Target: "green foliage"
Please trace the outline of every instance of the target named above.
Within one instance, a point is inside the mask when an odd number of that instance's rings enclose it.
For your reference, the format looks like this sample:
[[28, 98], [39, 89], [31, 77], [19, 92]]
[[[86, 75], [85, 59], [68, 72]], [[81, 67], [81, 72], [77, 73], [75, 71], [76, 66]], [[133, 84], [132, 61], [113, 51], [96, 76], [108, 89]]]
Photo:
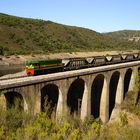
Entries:
[[134, 112], [140, 119], [140, 103], [138, 103], [135, 107]]
[[129, 112], [133, 113], [139, 117], [140, 119], [140, 104], [139, 99], [136, 98], [139, 98], [139, 94], [135, 94], [134, 92], [128, 92], [126, 95], [126, 96], [121, 108], [124, 109]]
[[45, 21], [36, 19], [18, 18], [20, 17], [11, 16], [4, 14], [0, 14], [0, 28], [1, 26], [0, 38], [1, 46], [5, 47], [4, 53], [5, 55], [20, 54], [40, 53], [42, 52], [46, 53], [51, 52], [61, 52], [82, 51], [107, 50], [115, 50], [122, 49], [120, 50], [133, 49], [139, 49], [139, 43], [137, 42], [132, 42], [125, 40], [127, 39], [121, 40], [120, 41], [119, 37], [111, 37], [114, 35], [102, 34], [88, 29], [77, 27], [75, 27], [58, 24], [50, 21]]
[[0, 139], [3, 140], [18, 140], [22, 138], [22, 140], [45, 140], [49, 139], [54, 140], [90, 140], [88, 139], [102, 140], [106, 139], [107, 140], [116, 140], [120, 139], [125, 140], [130, 139], [135, 140], [135, 139], [139, 140], [140, 136], [140, 130], [132, 127], [128, 126], [126, 114], [122, 113], [120, 117], [121, 119], [121, 123], [114, 123], [109, 125], [101, 126], [100, 120], [96, 120], [92, 117], [86, 118], [85, 121], [82, 121], [77, 118], [73, 118], [72, 116], [68, 116], [61, 119], [61, 121], [56, 121], [47, 117], [45, 113], [41, 113], [35, 116], [31, 116], [31, 115], [25, 113], [17, 112], [13, 109], [7, 111], [5, 110], [1, 110], [0, 119]]
[[123, 126], [128, 124], [128, 120], [127, 115], [125, 112], [121, 112], [120, 115], [120, 121], [122, 126]]
[[134, 91], [129, 92], [127, 93], [124, 101], [121, 108], [124, 109], [129, 112], [133, 113], [139, 117], [140, 119], [140, 71], [138, 71], [137, 75], [136, 73], [136, 77]]
[[101, 140], [119, 140], [117, 139], [124, 140], [140, 140], [140, 130], [134, 127], [127, 125], [123, 126], [118, 123], [119, 122], [115, 122], [111, 124], [104, 127], [102, 131], [100, 136], [96, 139]]
[[5, 140], [5, 132], [3, 126], [1, 126], [0, 129], [0, 138], [1, 140]]
[[61, 139], [66, 140], [64, 139], [73, 140], [82, 140], [87, 139], [94, 136], [98, 136], [100, 132], [101, 127], [100, 122], [89, 118], [83, 122], [80, 119], [76, 118], [71, 117], [73, 116], [68, 116], [61, 119], [61, 121], [57, 121], [53, 119], [47, 117], [46, 113], [41, 113], [35, 116], [32, 116], [23, 112], [18, 112], [20, 111], [12, 108], [7, 111], [1, 109], [0, 120], [0, 139], [5, 140], [9, 140], [13, 139], [14, 140], [18, 140], [22, 138], [24, 140], [44, 140], [48, 139], [57, 140]]

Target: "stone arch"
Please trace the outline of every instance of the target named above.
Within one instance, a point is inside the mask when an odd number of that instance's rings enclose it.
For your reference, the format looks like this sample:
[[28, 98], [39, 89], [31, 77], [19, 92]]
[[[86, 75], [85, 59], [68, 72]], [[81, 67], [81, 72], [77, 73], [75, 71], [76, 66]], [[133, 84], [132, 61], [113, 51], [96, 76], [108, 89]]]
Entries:
[[70, 110], [70, 114], [72, 114], [76, 113], [76, 115], [80, 116], [81, 112], [81, 108], [83, 95], [85, 87], [85, 81], [82, 79], [79, 78], [77, 79], [73, 82], [72, 83], [70, 86], [69, 91], [68, 89], [67, 100], [67, 104]]
[[53, 112], [53, 110], [56, 114], [58, 100], [59, 94], [59, 90], [57, 85], [53, 84], [49, 84], [45, 86], [41, 89], [41, 111], [46, 112], [48, 116], [48, 117], [52, 117], [51, 116]]
[[124, 77], [124, 91], [123, 98], [125, 98], [127, 91], [128, 93], [130, 81], [131, 80], [132, 72], [133, 72], [131, 68], [127, 69], [127, 70]]
[[4, 95], [6, 99], [6, 107], [9, 109], [14, 108], [19, 110], [22, 111], [24, 110], [24, 100], [23, 96], [19, 93], [14, 91], [12, 91], [4, 93]]
[[94, 117], [94, 118], [98, 118], [100, 115], [100, 104], [102, 91], [104, 83], [104, 75], [100, 74], [96, 76], [92, 84], [91, 91], [91, 115], [95, 116]]
[[112, 112], [114, 107], [115, 107], [116, 96], [118, 84], [120, 76], [120, 72], [117, 71], [113, 73], [110, 80], [109, 87], [109, 119], [110, 117]]

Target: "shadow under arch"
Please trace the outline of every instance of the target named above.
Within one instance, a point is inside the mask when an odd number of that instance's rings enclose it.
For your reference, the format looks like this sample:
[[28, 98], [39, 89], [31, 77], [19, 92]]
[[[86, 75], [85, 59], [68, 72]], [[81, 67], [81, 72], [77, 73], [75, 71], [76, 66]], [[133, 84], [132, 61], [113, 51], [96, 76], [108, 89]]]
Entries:
[[100, 114], [100, 104], [102, 91], [104, 82], [104, 75], [100, 74], [96, 76], [92, 84], [91, 91], [91, 115], [95, 116], [94, 117], [94, 118], [98, 118]]
[[110, 80], [109, 87], [109, 119], [110, 117], [112, 112], [115, 106], [116, 94], [119, 80], [120, 76], [120, 72], [117, 71], [113, 73]]
[[11, 92], [4, 93], [4, 95], [6, 99], [6, 107], [9, 109], [14, 108], [20, 111], [24, 111], [24, 100], [21, 94], [17, 92], [13, 92], [15, 91]]
[[138, 74], [140, 77], [140, 67], [138, 67]]
[[81, 107], [83, 95], [85, 87], [85, 83], [83, 79], [76, 79], [71, 85], [68, 92], [67, 97], [67, 104], [70, 110], [70, 114], [74, 114], [75, 112], [79, 117], [81, 112]]
[[45, 86], [41, 89], [41, 111], [46, 112], [49, 118], [50, 117], [51, 117], [52, 112], [55, 111], [56, 114], [57, 105], [58, 101], [59, 91], [58, 86], [57, 86], [54, 84], [49, 84]]
[[[137, 86], [139, 87], [140, 83], [139, 85], [140, 82], [140, 67], [138, 67], [137, 78], [137, 82], [136, 80], [137, 83], [135, 84], [139, 84]], [[140, 90], [138, 87], [138, 94], [135, 105], [137, 105], [139, 103], [140, 97]]]
[[132, 72], [133, 72], [131, 68], [130, 68], [126, 71], [124, 79], [124, 90], [123, 99], [125, 98], [127, 91], [128, 93], [130, 81], [131, 80]]

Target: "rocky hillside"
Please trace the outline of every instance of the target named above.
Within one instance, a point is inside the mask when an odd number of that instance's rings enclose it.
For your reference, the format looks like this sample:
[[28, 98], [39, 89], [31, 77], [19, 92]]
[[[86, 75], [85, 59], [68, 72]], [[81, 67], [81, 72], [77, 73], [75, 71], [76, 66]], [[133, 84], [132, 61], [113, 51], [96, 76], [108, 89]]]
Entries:
[[42, 53], [55, 52], [62, 52], [83, 51], [103, 50], [128, 49], [138, 49], [139, 47], [138, 45], [132, 42], [116, 40], [117, 39], [112, 38], [112, 36], [99, 33], [92, 30], [87, 29], [78, 27], [62, 25], [62, 24], [55, 23], [51, 21], [47, 21], [35, 19], [23, 18], [8, 15], [0, 13], [0, 51], [3, 50], [3, 54], [5, 55], [20, 54]]
[[107, 35], [109, 37], [115, 38], [123, 40], [131, 41], [136, 42], [140, 44], [140, 30], [120, 30], [122, 31], [111, 32], [104, 34]]

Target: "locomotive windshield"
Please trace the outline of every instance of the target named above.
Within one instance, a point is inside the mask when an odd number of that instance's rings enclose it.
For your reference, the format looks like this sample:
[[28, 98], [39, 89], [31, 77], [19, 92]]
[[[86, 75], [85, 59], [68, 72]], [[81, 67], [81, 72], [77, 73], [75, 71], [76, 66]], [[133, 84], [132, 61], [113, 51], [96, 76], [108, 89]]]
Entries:
[[37, 67], [38, 65], [39, 64], [35, 61], [27, 61], [26, 64], [26, 69], [34, 69], [36, 65]]

